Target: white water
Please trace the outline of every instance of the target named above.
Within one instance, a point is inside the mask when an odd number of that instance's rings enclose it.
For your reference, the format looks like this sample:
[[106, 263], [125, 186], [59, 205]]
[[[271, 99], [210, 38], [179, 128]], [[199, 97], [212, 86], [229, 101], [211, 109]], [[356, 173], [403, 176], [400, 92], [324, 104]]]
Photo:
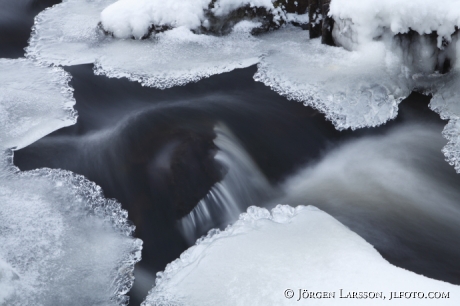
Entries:
[[224, 226], [238, 219], [238, 216], [250, 206], [262, 203], [269, 198], [274, 196], [275, 192], [273, 188], [258, 168], [254, 162], [233, 134], [222, 124], [215, 128], [216, 136], [215, 143], [219, 150], [214, 159], [222, 165], [226, 172], [222, 181], [218, 182], [202, 200], [198, 204], [191, 213], [183, 218], [177, 223], [180, 230], [189, 243], [192, 244], [200, 237], [213, 227]]
[[457, 174], [445, 164], [441, 151], [445, 141], [439, 134], [441, 126], [426, 124], [417, 124], [395, 129], [386, 135], [363, 138], [344, 145], [328, 154], [317, 164], [305, 168], [289, 179], [284, 185], [285, 196], [275, 201], [273, 205], [279, 202], [294, 205], [313, 204], [331, 214], [380, 249], [395, 257], [413, 256], [414, 263], [420, 255], [414, 255], [414, 249], [423, 246], [425, 251], [418, 250], [422, 255], [438, 252], [443, 263], [454, 264], [453, 259], [460, 257], [460, 251], [457, 246], [460, 239], [460, 192], [458, 188], [460, 181]]
[[[388, 292], [394, 288], [422, 291], [425, 286], [453, 292], [460, 289], [449, 284], [427, 279], [388, 264], [374, 249], [363, 258], [358, 253], [371, 246], [362, 240], [357, 246], [352, 240], [337, 238], [341, 230], [329, 229], [329, 222], [317, 223], [319, 216], [297, 222], [296, 216], [301, 215], [302, 205], [314, 205], [329, 213], [391, 258], [409, 261], [409, 266], [418, 269], [425, 269], [454, 275], [460, 251], [457, 246], [460, 241], [460, 205], [459, 176], [443, 160], [441, 149], [445, 142], [440, 134], [441, 126], [429, 124], [409, 124], [392, 130], [381, 136], [369, 136], [349, 142], [331, 151], [318, 163], [305, 167], [281, 185], [282, 196], [272, 196], [271, 200], [259, 202], [259, 206], [272, 207], [278, 203], [287, 203], [294, 206], [299, 205], [296, 210], [290, 207], [277, 207], [272, 214], [261, 208], [251, 208], [233, 225], [227, 227], [225, 231], [213, 230], [166, 268], [165, 272], [160, 274], [144, 305], [162, 305], [169, 303], [180, 305], [211, 305], [218, 302], [224, 305], [246, 304], [259, 305], [284, 305], [283, 289], [305, 283], [308, 289], [328, 290], [353, 283], [353, 288], [379, 288]], [[237, 191], [234, 185], [226, 183], [219, 186], [219, 192], [224, 195], [216, 201], [202, 201], [194, 216], [194, 223], [189, 219], [182, 220], [195, 225], [200, 221], [206, 223], [210, 216], [207, 212], [215, 205], [236, 221], [233, 214], [242, 207], [235, 202]], [[393, 301], [396, 305], [446, 304], [457, 305], [458, 296], [448, 300], [424, 301], [405, 300]], [[230, 169], [239, 169], [239, 161], [246, 153], [237, 153], [238, 159], [229, 159]], [[244, 180], [246, 190], [257, 189], [258, 185]], [[336, 305], [348, 305], [349, 301], [342, 300]], [[215, 142], [222, 145], [222, 133]], [[389, 302], [373, 301], [372, 305]], [[310, 300], [311, 303], [331, 303]], [[343, 227], [344, 232], [351, 232]]]

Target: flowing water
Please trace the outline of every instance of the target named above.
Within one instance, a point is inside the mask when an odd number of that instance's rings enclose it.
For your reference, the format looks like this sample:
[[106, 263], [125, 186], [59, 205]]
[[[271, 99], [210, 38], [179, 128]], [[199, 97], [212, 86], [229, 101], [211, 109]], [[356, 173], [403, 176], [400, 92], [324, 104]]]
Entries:
[[[402, 102], [398, 118], [381, 127], [339, 132], [317, 111], [282, 97], [252, 78], [256, 68], [252, 67], [210, 77], [199, 82], [164, 90], [147, 88], [125, 79], [113, 79], [94, 75], [91, 65], [65, 67], [71, 75], [79, 118], [77, 124], [57, 131], [14, 153], [14, 162], [22, 171], [44, 167], [64, 169], [80, 174], [101, 186], [106, 197], [117, 199], [129, 213], [129, 218], [136, 226], [136, 236], [144, 241], [143, 258], [135, 269], [136, 279], [131, 294], [131, 305], [139, 305], [154, 282], [155, 275], [210, 229], [230, 225], [248, 206], [255, 205], [270, 208], [279, 203], [294, 205], [314, 205], [334, 216], [373, 245], [391, 263], [430, 277], [460, 285], [460, 225], [460, 176], [445, 162], [441, 149], [446, 143], [441, 134], [443, 123], [435, 114], [428, 111], [429, 98], [415, 94]], [[0, 0], [0, 57], [21, 57], [35, 13], [56, 1], [12, 1]]]

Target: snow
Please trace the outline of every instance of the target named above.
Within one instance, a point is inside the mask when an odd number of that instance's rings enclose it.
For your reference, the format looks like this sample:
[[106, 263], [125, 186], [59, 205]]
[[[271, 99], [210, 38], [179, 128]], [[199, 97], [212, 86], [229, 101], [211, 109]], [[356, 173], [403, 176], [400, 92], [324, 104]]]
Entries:
[[128, 299], [125, 295], [132, 286], [134, 264], [140, 260], [141, 241], [132, 237], [134, 227], [128, 223], [126, 213], [118, 202], [104, 198], [100, 187], [80, 176], [67, 171], [46, 169], [22, 172], [13, 166], [13, 149], [21, 148], [58, 129], [75, 123], [76, 113], [72, 107], [75, 103], [69, 83], [70, 77], [61, 68], [45, 67], [24, 59], [10, 60], [0, 59], [0, 246], [0, 304], [5, 305], [125, 305]]
[[[262, 82], [280, 94], [320, 110], [339, 129], [353, 129], [381, 125], [397, 116], [398, 104], [414, 90], [435, 94], [431, 107], [444, 118], [453, 120], [443, 134], [451, 141], [444, 149], [448, 161], [460, 172], [460, 133], [454, 123], [458, 116], [455, 88], [459, 68], [456, 66], [458, 38], [454, 32], [460, 16], [455, 8], [459, 0], [450, 0], [439, 4], [433, 0], [391, 1], [354, 1], [332, 0], [330, 13], [335, 21], [333, 37], [343, 48], [323, 46], [316, 40], [309, 40], [308, 32], [288, 26], [263, 35], [253, 36], [249, 33], [258, 23], [245, 20], [236, 25], [230, 34], [220, 37], [193, 33], [192, 29], [206, 25], [206, 13], [202, 11], [210, 2], [206, 0], [194, 1], [162, 1], [68, 0], [44, 11], [37, 16], [27, 51], [27, 57], [48, 65], [71, 65], [87, 63], [95, 63], [94, 73], [116, 78], [126, 77], [143, 85], [162, 89], [194, 82], [212, 75], [259, 64], [255, 79]], [[214, 15], [224, 15], [235, 8], [247, 5], [264, 7], [286, 20], [304, 20], [308, 15], [283, 15], [270, 0], [218, 0], [211, 10]], [[171, 26], [172, 29], [143, 40], [131, 39], [126, 37], [143, 37], [152, 23]], [[454, 68], [444, 77], [440, 75], [445, 65], [450, 62]], [[114, 32], [115, 38], [105, 34], [99, 27], [100, 22], [108, 29]]]
[[301, 24], [308, 24], [309, 22], [309, 18], [308, 14], [286, 13], [286, 20], [289, 22], [295, 22]]
[[72, 65], [88, 63], [95, 63], [95, 73], [114, 77], [125, 77], [139, 82], [144, 85], [160, 88], [165, 88], [186, 84], [212, 75], [250, 66], [256, 64], [260, 54], [257, 40], [249, 35], [249, 31], [258, 24], [244, 21], [241, 25], [237, 25], [232, 33], [226, 37], [218, 37], [203, 35], [196, 35], [184, 26], [156, 35], [155, 39], [149, 39], [140, 41], [131, 39], [123, 40], [109, 38], [98, 29], [99, 16], [101, 11], [114, 0], [81, 1], [75, 0], [68, 0], [40, 13], [37, 17], [33, 32], [27, 48], [27, 57], [43, 64], [66, 65]]
[[266, 8], [268, 10], [274, 10], [273, 0], [217, 0], [212, 10], [216, 16], [224, 16], [237, 9], [245, 6]]
[[105, 8], [101, 13], [101, 21], [104, 28], [108, 31], [113, 33], [115, 37], [122, 38], [128, 38], [132, 36], [139, 39], [148, 33], [149, 27], [153, 25], [176, 27], [185, 27], [189, 29], [194, 29], [200, 27], [205, 17], [204, 10], [207, 9], [211, 0], [171, 0], [167, 1], [161, 0], [120, 0]]
[[142, 38], [149, 32], [149, 28], [153, 25], [158, 26], [167, 26], [173, 28], [184, 27], [190, 30], [199, 29], [202, 25], [206, 27], [207, 16], [210, 12], [215, 16], [220, 17], [229, 15], [231, 12], [243, 7], [254, 7], [265, 8], [270, 11], [276, 11], [271, 0], [218, 0], [213, 3], [213, 7], [210, 9], [211, 0], [171, 0], [167, 1], [157, 0], [120, 0], [106, 7], [101, 13], [101, 22], [104, 29], [112, 33], [116, 38], [125, 38], [134, 37], [138, 39]]
[[460, 25], [460, 12], [458, 8], [460, 1], [456, 0], [446, 0], [441, 2], [433, 0], [409, 0], [405, 1], [393, 0], [387, 0], [383, 1], [375, 0], [333, 0], [330, 5], [330, 14], [336, 19], [351, 20], [350, 28], [357, 33], [357, 44], [361, 44], [376, 38], [381, 35], [384, 29], [388, 29], [394, 34], [403, 33], [407, 33], [411, 30], [415, 31], [420, 34], [429, 34], [436, 31], [439, 37], [450, 40], [451, 36], [455, 31], [456, 26]]
[[1, 287], [0, 294], [0, 304], [4, 305], [5, 304], [7, 299], [10, 299], [14, 292], [14, 283], [17, 278], [17, 274], [15, 273], [13, 268], [7, 263], [0, 258], [0, 289]]
[[[295, 208], [287, 205], [279, 205], [270, 212], [264, 208], [250, 207], [247, 212], [242, 214], [237, 222], [224, 231], [212, 230], [208, 236], [198, 240], [196, 245], [184, 252], [178, 259], [167, 266], [164, 272], [158, 274], [156, 284], [142, 305], [146, 306], [161, 305], [290, 305], [297, 301], [299, 288], [315, 291], [337, 291], [337, 300], [319, 299], [300, 300], [311, 305], [356, 305], [356, 299], [339, 299], [339, 289], [346, 291], [370, 291], [383, 292], [387, 300], [366, 300], [365, 304], [386, 305], [390, 296], [390, 291], [437, 291], [450, 292], [450, 299], [436, 300], [436, 305], [457, 305], [459, 300], [460, 287], [427, 278], [391, 265], [368, 243], [329, 215], [312, 206], [299, 206]], [[390, 301], [395, 305], [434, 305], [433, 300], [406, 299], [394, 300]], [[294, 299], [286, 299], [283, 294], [287, 288], [294, 289]]]

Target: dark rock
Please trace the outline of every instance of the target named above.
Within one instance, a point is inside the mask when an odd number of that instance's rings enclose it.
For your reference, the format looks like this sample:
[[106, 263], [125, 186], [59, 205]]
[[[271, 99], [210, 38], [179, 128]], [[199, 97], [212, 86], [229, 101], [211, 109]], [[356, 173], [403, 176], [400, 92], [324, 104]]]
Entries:
[[328, 45], [335, 46], [335, 44], [332, 36], [332, 32], [334, 24], [334, 20], [328, 16], [329, 7], [331, 0], [308, 0], [308, 10], [310, 22], [309, 28], [310, 32], [310, 38], [317, 38], [321, 37], [322, 43]]
[[256, 21], [261, 23], [261, 27], [255, 28], [252, 32], [253, 35], [259, 34], [280, 28], [283, 25], [287, 23], [284, 14], [289, 13], [293, 13], [302, 14], [306, 13], [308, 5], [308, 0], [279, 0], [273, 2], [275, 8], [281, 8], [282, 12], [279, 16], [278, 12], [269, 10], [263, 7], [252, 7], [249, 5], [242, 7], [225, 16], [215, 16], [212, 12], [216, 0], [213, 0], [210, 5], [206, 14], [209, 24], [207, 27], [202, 26], [200, 30], [201, 33], [220, 35], [224, 35], [230, 33], [234, 25], [241, 21], [246, 20]]
[[321, 4], [321, 0], [309, 0], [308, 11], [310, 24], [309, 25], [310, 37], [311, 39], [321, 37], [322, 35], [322, 19]]
[[334, 19], [328, 15], [329, 10], [330, 0], [325, 0], [324, 2], [323, 0], [322, 11], [323, 20], [322, 25], [322, 44], [325, 44], [331, 46], [336, 46], [336, 45], [333, 38], [332, 33], [334, 25]]
[[274, 6], [277, 7], [281, 7], [284, 11], [288, 13], [292, 13], [303, 14], [307, 12], [308, 5], [309, 1], [307, 0], [277, 0], [279, 1], [274, 1]]
[[234, 25], [243, 20], [249, 20], [262, 23], [260, 27], [253, 29], [252, 34], [257, 34], [277, 29], [285, 22], [282, 20], [277, 21], [275, 17], [274, 13], [262, 7], [251, 7], [248, 5], [238, 9], [225, 16], [215, 16], [211, 10], [213, 7], [215, 0], [211, 4], [209, 9], [206, 13], [208, 24], [207, 26], [203, 26], [196, 32], [215, 35], [224, 35], [229, 34], [232, 30]]

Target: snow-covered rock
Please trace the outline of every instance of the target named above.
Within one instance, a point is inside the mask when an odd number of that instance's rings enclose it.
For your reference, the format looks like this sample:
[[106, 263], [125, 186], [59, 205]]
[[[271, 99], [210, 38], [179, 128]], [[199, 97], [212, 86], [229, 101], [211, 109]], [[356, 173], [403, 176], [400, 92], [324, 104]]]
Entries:
[[106, 7], [101, 14], [101, 27], [107, 32], [118, 38], [147, 38], [152, 34], [179, 27], [184, 27], [197, 33], [224, 34], [230, 33], [234, 25], [244, 20], [249, 20], [260, 23], [255, 32], [262, 32], [277, 28], [291, 20], [286, 14], [290, 13], [305, 14], [307, 0], [299, 0], [296, 5], [294, 1], [256, 0], [173, 0], [166, 1], [156, 0], [120, 0]]

